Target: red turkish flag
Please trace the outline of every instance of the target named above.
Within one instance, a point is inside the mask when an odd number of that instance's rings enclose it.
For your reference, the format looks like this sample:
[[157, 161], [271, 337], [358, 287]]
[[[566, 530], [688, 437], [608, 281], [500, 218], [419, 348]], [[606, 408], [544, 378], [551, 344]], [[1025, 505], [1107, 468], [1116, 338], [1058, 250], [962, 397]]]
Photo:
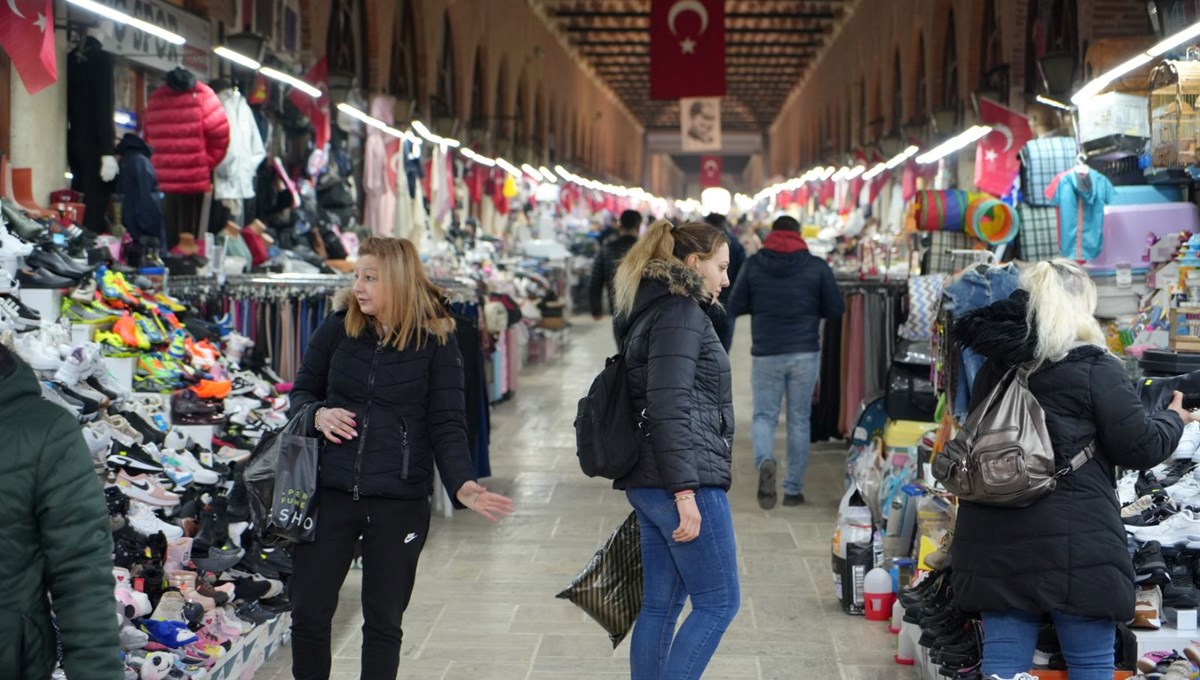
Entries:
[[988, 99], [980, 98], [979, 103], [980, 124], [992, 126], [993, 131], [977, 142], [976, 153], [975, 184], [979, 190], [1001, 197], [1010, 192], [1019, 170], [1018, 152], [1033, 136], [1028, 119], [1020, 113]]
[[0, 4], [0, 45], [9, 56], [27, 91], [31, 94], [35, 94], [55, 82], [57, 78], [57, 67], [54, 34], [53, 0], [7, 0]]
[[702, 156], [700, 160], [701, 171], [700, 174], [700, 188], [720, 187], [722, 184], [722, 177], [723, 161], [721, 156]]
[[664, 100], [697, 97], [721, 97], [725, 95], [725, 15], [724, 0], [652, 0], [650, 31], [650, 98]]

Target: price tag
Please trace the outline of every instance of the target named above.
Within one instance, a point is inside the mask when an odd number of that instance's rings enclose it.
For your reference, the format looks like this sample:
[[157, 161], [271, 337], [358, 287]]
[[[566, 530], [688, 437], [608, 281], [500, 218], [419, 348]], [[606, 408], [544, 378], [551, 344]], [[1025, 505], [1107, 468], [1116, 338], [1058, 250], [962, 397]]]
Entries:
[[1132, 269], [1130, 265], [1126, 264], [1118, 264], [1115, 270], [1116, 280], [1116, 287], [1122, 289], [1132, 288], [1133, 281], [1132, 276]]
[[200, 457], [200, 461], [204, 466], [209, 467], [213, 467], [213, 455], [211, 451], [202, 451]]

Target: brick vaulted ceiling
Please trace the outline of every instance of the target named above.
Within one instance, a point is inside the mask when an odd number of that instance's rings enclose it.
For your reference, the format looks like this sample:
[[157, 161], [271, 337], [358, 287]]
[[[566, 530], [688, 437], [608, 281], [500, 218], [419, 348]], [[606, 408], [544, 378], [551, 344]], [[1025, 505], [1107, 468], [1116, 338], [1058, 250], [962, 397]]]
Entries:
[[[726, 0], [726, 95], [722, 108], [722, 125], [725, 130], [765, 131], [779, 112], [787, 96], [847, 8], [848, 0]], [[679, 125], [678, 102], [649, 100], [649, 46], [650, 0], [534, 0], [543, 7], [554, 29], [561, 33], [647, 127], [671, 127]]]

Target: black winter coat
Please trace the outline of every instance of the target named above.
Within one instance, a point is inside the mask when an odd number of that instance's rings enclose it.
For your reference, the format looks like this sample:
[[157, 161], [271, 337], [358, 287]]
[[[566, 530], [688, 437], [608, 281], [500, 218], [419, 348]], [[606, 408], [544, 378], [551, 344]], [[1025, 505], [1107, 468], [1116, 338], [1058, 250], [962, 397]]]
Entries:
[[[1030, 376], [1030, 388], [1042, 406], [1060, 470], [1093, 439], [1097, 445], [1097, 457], [1059, 481], [1057, 489], [1028, 507], [1015, 510], [961, 502], [951, 549], [955, 595], [959, 607], [968, 611], [1011, 610], [1045, 613], [1056, 609], [1075, 615], [1126, 621], [1134, 617], [1134, 573], [1114, 488], [1114, 466], [1144, 470], [1167, 459], [1178, 444], [1184, 426], [1176, 413], [1165, 411], [1147, 415], [1122, 363], [1101, 348], [1089, 345], [1072, 350], [1064, 360], [1046, 365]], [[956, 340], [989, 358], [973, 385], [973, 402], [981, 402], [1014, 363], [1032, 359], [1032, 344], [1026, 340], [1026, 294], [1020, 290], [1011, 298], [994, 304], [964, 318], [954, 328]]]
[[637, 241], [638, 237], [625, 235], [613, 238], [603, 244], [593, 263], [589, 288], [589, 298], [591, 311], [594, 316], [601, 316], [603, 312], [603, 299], [605, 288], [607, 290], [610, 309], [614, 308], [614, 294], [612, 285], [613, 279], [620, 262]]
[[[713, 486], [728, 490], [731, 483], [731, 449], [734, 426], [730, 362], [703, 307], [710, 298], [699, 275], [682, 264], [653, 260], [646, 270], [638, 290], [631, 320], [618, 316], [615, 334], [627, 342], [624, 354], [631, 400], [636, 411], [643, 414], [647, 438], [643, 441], [637, 466], [626, 476], [615, 481], [614, 488], [657, 487], [673, 492]], [[643, 312], [649, 315], [644, 321], [638, 317]]]
[[770, 249], [771, 241], [781, 237], [777, 231], [768, 238], [768, 246], [748, 259], [732, 288], [729, 312], [733, 317], [751, 313], [752, 347], [751, 352], [755, 357], [820, 351], [820, 321], [824, 318], [838, 318], [844, 313], [845, 305], [831, 269], [827, 263], [809, 253], [807, 248], [786, 252]]
[[[337, 312], [325, 320], [311, 339], [291, 395], [291, 416], [310, 404], [353, 411], [358, 437], [337, 445], [323, 439], [319, 477], [320, 486], [367, 496], [407, 499], [427, 498], [432, 492], [435, 462], [451, 498], [463, 483], [475, 479], [466, 430], [463, 363], [453, 334], [443, 346], [432, 340], [425, 347], [400, 350], [381, 345], [373, 331], [365, 331], [358, 339], [347, 336], [344, 325], [345, 312]], [[307, 425], [310, 436], [319, 436], [311, 422]]]
[[164, 220], [161, 209], [162, 196], [151, 160], [152, 151], [143, 139], [132, 133], [126, 133], [115, 150], [121, 157], [119, 163], [120, 170], [116, 180], [116, 192], [121, 194], [122, 208], [122, 223], [136, 244], [141, 237], [151, 237], [159, 239], [160, 246], [165, 253], [167, 245]]

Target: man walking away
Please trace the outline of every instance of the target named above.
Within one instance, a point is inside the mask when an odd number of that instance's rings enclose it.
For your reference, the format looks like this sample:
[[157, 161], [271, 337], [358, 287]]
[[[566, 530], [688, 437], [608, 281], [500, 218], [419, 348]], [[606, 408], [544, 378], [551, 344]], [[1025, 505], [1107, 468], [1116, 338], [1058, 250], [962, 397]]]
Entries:
[[[730, 260], [728, 275], [730, 281], [735, 283], [747, 258], [745, 249], [731, 227], [726, 217], [716, 213], [711, 213], [704, 218], [706, 223], [724, 231], [730, 250]], [[735, 322], [735, 316], [727, 309], [730, 303], [732, 287], [723, 289], [719, 297], [720, 307], [714, 305], [709, 307], [708, 313], [720, 340], [727, 353], [732, 344]]]
[[618, 236], [602, 243], [593, 264], [589, 293], [592, 315], [598, 322], [603, 316], [603, 293], [606, 288], [610, 310], [614, 309], [614, 294], [612, 284], [612, 279], [621, 261], [637, 240], [644, 217], [639, 212], [627, 209], [620, 214]]
[[844, 313], [844, 304], [831, 269], [824, 261], [812, 255], [801, 235], [799, 223], [793, 217], [781, 216], [775, 222], [760, 251], [748, 259], [733, 288], [729, 309], [731, 317], [752, 314], [752, 384], [754, 409], [752, 440], [759, 477], [758, 502], [763, 509], [772, 509], [777, 501], [774, 440], [783, 398], [787, 397], [787, 475], [783, 482], [785, 507], [803, 504], [803, 484], [809, 456], [812, 397], [819, 370], [820, 320], [838, 318]]

